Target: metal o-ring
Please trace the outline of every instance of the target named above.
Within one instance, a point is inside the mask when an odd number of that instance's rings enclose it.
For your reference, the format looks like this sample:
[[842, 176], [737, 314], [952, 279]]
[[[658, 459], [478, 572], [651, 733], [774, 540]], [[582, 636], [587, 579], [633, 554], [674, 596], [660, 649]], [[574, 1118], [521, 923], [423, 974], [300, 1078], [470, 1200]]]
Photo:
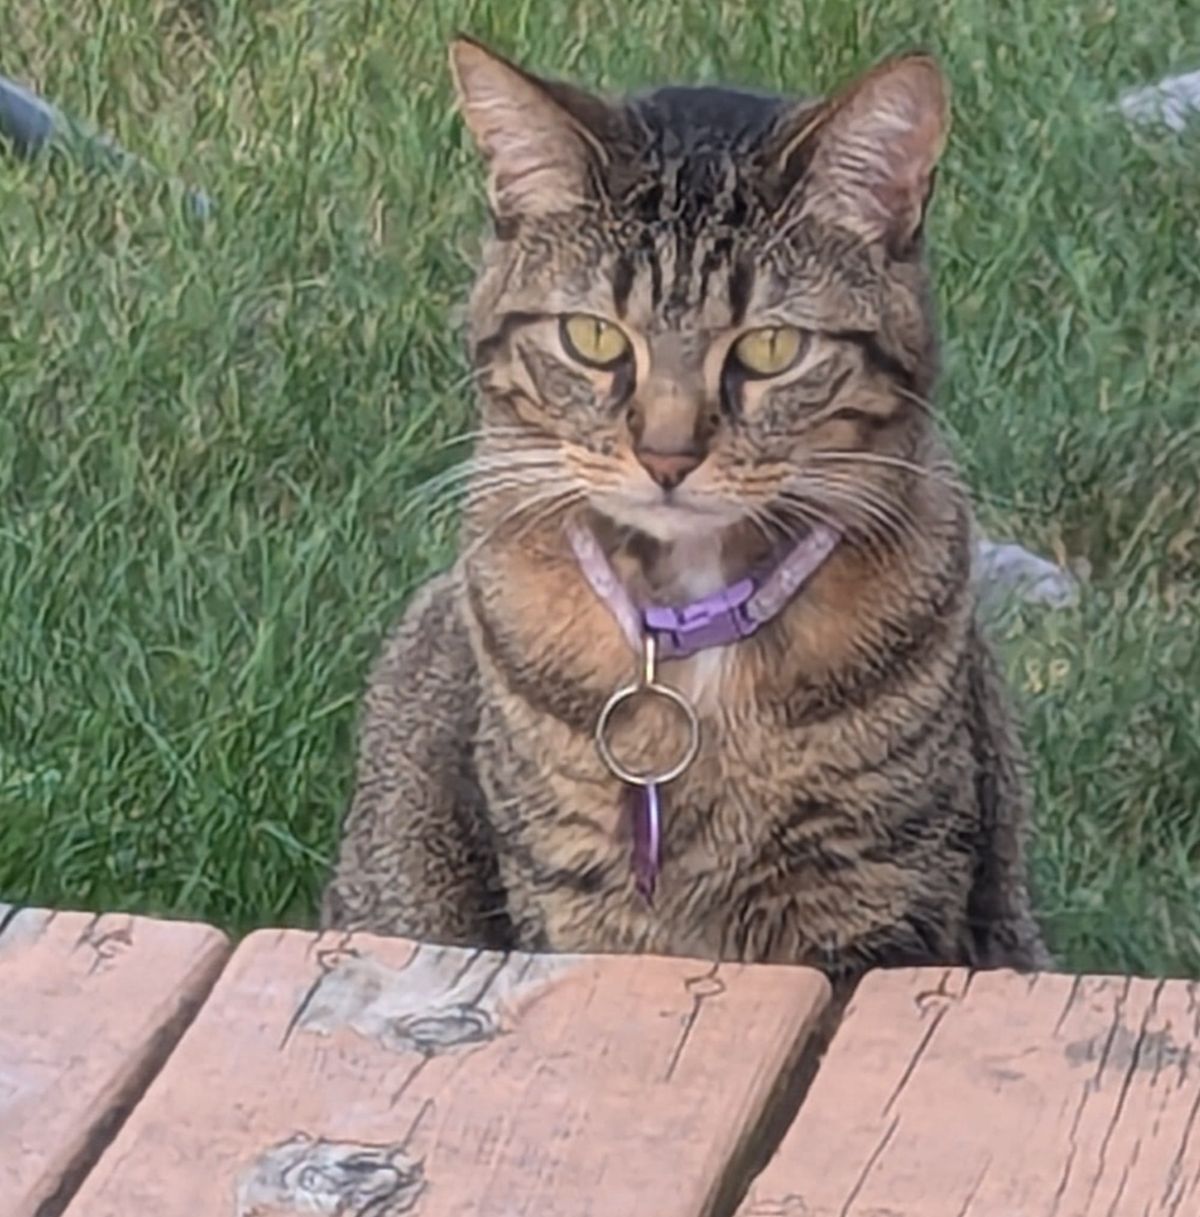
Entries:
[[[698, 753], [700, 742], [700, 727], [695, 709], [685, 696], [674, 688], [654, 681], [629, 685], [619, 689], [610, 696], [599, 715], [595, 731], [596, 745], [601, 759], [614, 776], [631, 785], [645, 787], [667, 783], [678, 777], [692, 764]], [[620, 705], [638, 694], [646, 694], [666, 699], [683, 712], [688, 725], [689, 739], [681, 758], [675, 765], [659, 773], [637, 773], [624, 767], [616, 758], [607, 742], [606, 733], [613, 714]]]

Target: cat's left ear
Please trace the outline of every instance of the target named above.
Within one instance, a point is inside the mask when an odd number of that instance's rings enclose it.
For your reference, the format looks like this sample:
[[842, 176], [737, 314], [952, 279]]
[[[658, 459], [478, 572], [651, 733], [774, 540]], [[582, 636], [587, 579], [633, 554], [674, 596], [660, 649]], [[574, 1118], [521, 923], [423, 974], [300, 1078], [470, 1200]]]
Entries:
[[450, 46], [450, 63], [462, 116], [489, 169], [489, 196], [494, 214], [501, 217], [536, 218], [576, 208], [589, 197], [592, 165], [605, 163], [608, 154], [599, 133], [609, 115], [602, 101], [563, 83], [539, 79], [467, 36], [458, 36]]
[[907, 244], [920, 228], [933, 183], [936, 166], [944, 148], [950, 126], [948, 85], [936, 62], [927, 55], [910, 55], [885, 61], [815, 112], [809, 110], [784, 155], [791, 157], [803, 149], [805, 166], [799, 197], [802, 212], [855, 232], [868, 241], [885, 240], [901, 245]]

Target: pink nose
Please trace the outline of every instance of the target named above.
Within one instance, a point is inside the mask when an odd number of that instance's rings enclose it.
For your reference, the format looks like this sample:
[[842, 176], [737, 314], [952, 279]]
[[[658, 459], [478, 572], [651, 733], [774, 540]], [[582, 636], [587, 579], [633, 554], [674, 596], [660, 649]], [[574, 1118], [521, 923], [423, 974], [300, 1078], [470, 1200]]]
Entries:
[[692, 452], [661, 453], [650, 450], [636, 450], [635, 454], [638, 460], [656, 482], [665, 490], [673, 489], [701, 464], [704, 458], [703, 454]]

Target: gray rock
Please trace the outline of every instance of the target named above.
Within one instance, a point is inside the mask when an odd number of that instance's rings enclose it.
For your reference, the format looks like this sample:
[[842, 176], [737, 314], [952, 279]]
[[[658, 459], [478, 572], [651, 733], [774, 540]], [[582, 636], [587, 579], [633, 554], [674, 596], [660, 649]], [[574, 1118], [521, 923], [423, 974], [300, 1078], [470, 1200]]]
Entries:
[[1074, 576], [1056, 564], [1034, 554], [1015, 543], [996, 542], [981, 537], [976, 546], [976, 578], [984, 594], [1016, 596], [1028, 603], [1066, 609], [1078, 602], [1079, 586]]
[[1182, 131], [1190, 120], [1200, 113], [1200, 71], [1165, 78], [1155, 84], [1129, 90], [1122, 94], [1117, 105], [1127, 118], [1136, 122], [1161, 124], [1176, 132]]

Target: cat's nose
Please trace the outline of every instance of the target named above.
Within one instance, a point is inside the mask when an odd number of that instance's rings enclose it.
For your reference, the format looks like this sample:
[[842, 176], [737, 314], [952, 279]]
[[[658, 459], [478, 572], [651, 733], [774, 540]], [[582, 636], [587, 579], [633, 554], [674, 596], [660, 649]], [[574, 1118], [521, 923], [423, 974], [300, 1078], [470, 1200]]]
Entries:
[[703, 453], [693, 451], [664, 453], [646, 449], [636, 449], [635, 454], [638, 460], [654, 480], [665, 490], [672, 490], [702, 463], [704, 457]]

